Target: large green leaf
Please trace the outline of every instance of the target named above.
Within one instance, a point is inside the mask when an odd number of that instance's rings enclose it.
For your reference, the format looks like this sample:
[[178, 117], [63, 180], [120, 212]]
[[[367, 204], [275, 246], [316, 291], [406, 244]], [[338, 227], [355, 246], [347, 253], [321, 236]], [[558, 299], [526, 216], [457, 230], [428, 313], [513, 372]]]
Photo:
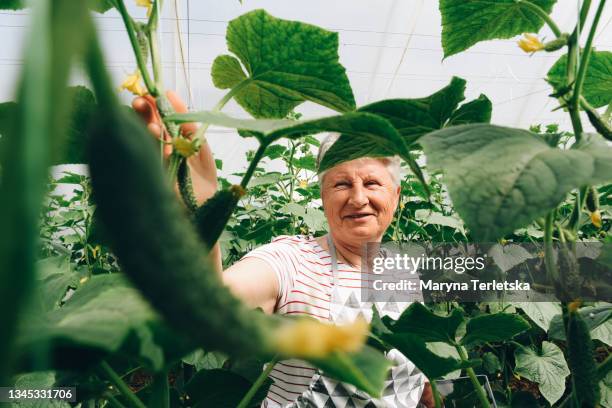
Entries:
[[560, 399], [565, 390], [565, 379], [570, 373], [562, 351], [553, 343], [546, 341], [542, 342], [542, 351], [538, 352], [526, 347], [518, 347], [515, 352], [515, 358], [516, 364], [515, 373], [524, 377], [538, 384], [539, 389], [541, 393], [551, 405]]
[[496, 342], [509, 340], [516, 335], [529, 329], [530, 325], [525, 319], [518, 315], [506, 313], [498, 313], [494, 314], [486, 314], [475, 317], [469, 320], [466, 326], [466, 333], [460, 342], [464, 345], [474, 345], [489, 342]]
[[37, 263], [37, 267], [38, 277], [37, 282], [39, 287], [39, 291], [35, 300], [36, 304], [41, 307], [41, 310], [45, 312], [59, 308], [61, 300], [64, 298], [69, 287], [76, 287], [79, 282], [78, 275], [71, 270], [71, 266], [68, 258], [63, 256], [45, 258]]
[[[355, 105], [353, 94], [344, 67], [338, 62], [338, 35], [315, 26], [299, 22], [279, 19], [272, 16], [263, 10], [254, 10], [231, 21], [228, 26], [226, 37], [229, 50], [237, 56], [222, 55], [216, 58], [212, 67], [212, 75], [215, 86], [224, 89], [231, 88], [235, 89], [234, 98], [242, 107], [255, 117], [283, 118], [294, 108], [305, 101], [312, 101], [337, 111], [346, 111], [354, 109]], [[240, 65], [240, 61], [246, 72]]]
[[[76, 291], [63, 307], [38, 316], [28, 316], [26, 324], [20, 333], [19, 344], [24, 351], [35, 350], [43, 344], [47, 344], [58, 349], [90, 349], [105, 353], [123, 352], [142, 361], [153, 370], [160, 370], [166, 363], [166, 357], [178, 357], [188, 351], [186, 344], [180, 337], [169, 334], [156, 314], [138, 292], [127, 283], [122, 274], [94, 275], [80, 287]], [[169, 338], [175, 337], [175, 342]]]
[[416, 335], [405, 333], [386, 335], [383, 336], [384, 341], [396, 348], [420, 369], [430, 380], [434, 380], [454, 371], [470, 366], [469, 362], [464, 363], [460, 360], [450, 357], [440, 357], [428, 349], [425, 342], [421, 338]]
[[514, 302], [513, 305], [522, 309], [525, 314], [536, 324], [545, 331], [548, 331], [552, 320], [556, 316], [562, 313], [561, 305], [557, 302]]
[[[50, 389], [57, 385], [57, 374], [53, 371], [37, 371], [18, 375], [15, 379], [14, 388], [24, 390]], [[11, 408], [69, 408], [72, 406], [67, 401], [53, 400], [33, 400], [31, 401], [23, 400], [17, 403], [13, 403], [8, 406]]]
[[[279, 120], [261, 119], [257, 120], [247, 119], [235, 119], [221, 113], [204, 111], [194, 113], [169, 115], [168, 119], [178, 123], [193, 122], [203, 122], [225, 127], [247, 130], [256, 133], [258, 137], [273, 141], [283, 137], [296, 138], [314, 133], [325, 132], [336, 132], [355, 137], [355, 139], [372, 141], [378, 151], [385, 152], [384, 155], [391, 155], [398, 154], [405, 157], [409, 155], [408, 148], [396, 130], [388, 121], [377, 115], [365, 112], [351, 112], [335, 116], [304, 121]], [[351, 159], [345, 154], [339, 156], [327, 154], [319, 167], [324, 170], [338, 163]]]
[[[612, 52], [608, 51], [592, 51], [589, 61], [582, 90], [582, 94], [591, 105], [596, 108], [606, 106], [612, 102]], [[565, 53], [552, 67], [547, 74], [547, 81], [558, 91], [567, 86], [566, 80], [567, 56]]]
[[457, 329], [464, 320], [462, 312], [458, 309], [454, 309], [448, 317], [437, 316], [421, 303], [413, 303], [404, 311], [395, 323], [391, 325], [391, 329], [394, 333], [401, 334], [410, 334], [416, 336], [425, 342], [437, 342], [454, 343]]
[[[460, 102], [464, 100], [466, 80], [456, 77], [452, 77], [450, 84], [431, 95], [423, 98], [413, 99], [392, 99], [379, 101], [359, 108], [358, 111], [373, 113], [385, 118], [394, 126], [403, 138], [408, 146], [412, 146], [423, 135], [434, 130], [453, 125], [470, 123], [489, 122], [491, 115], [492, 105], [488, 98], [482, 94], [477, 100], [466, 103], [457, 109]], [[349, 135], [342, 135], [326, 153], [334, 157], [344, 157], [348, 160], [366, 156], [375, 157], [388, 155], [388, 151], [381, 147], [372, 139], [359, 138]], [[324, 157], [323, 162], [327, 161]]]
[[422, 137], [419, 142], [424, 148], [430, 170], [442, 170], [453, 204], [475, 237], [483, 242], [493, 240], [526, 225], [560, 203], [572, 189], [585, 185], [603, 183], [612, 178], [612, 150], [600, 136], [591, 134], [585, 135], [582, 141], [569, 150], [563, 150], [549, 146], [538, 136], [528, 131], [485, 124], [473, 124], [453, 127], [432, 132]]
[[[252, 385], [251, 381], [236, 373], [228, 370], [220, 369], [205, 370], [198, 371], [185, 387], [191, 406], [198, 408], [212, 407], [219, 408], [233, 408], [237, 407], [241, 400], [248, 391]], [[248, 408], [252, 408], [259, 407], [273, 381], [269, 377], [258, 390], [248, 406]]]
[[375, 349], [366, 345], [359, 352], [353, 353], [335, 352], [324, 359], [313, 359], [307, 360], [323, 370], [324, 373], [338, 380], [352, 384], [365, 391], [370, 395], [374, 397], [378, 397], [382, 394], [383, 387], [391, 362]]
[[[584, 320], [591, 333], [601, 327], [607, 326], [605, 330], [598, 334], [603, 334], [607, 331], [611, 330], [612, 324], [612, 305], [608, 304], [593, 306], [587, 306], [579, 309], [579, 313]], [[566, 340], [564, 324], [563, 323], [562, 316], [559, 314], [554, 317], [551, 321], [548, 333], [549, 338], [562, 341]]]
[[[483, 1], [479, 0], [440, 0], [439, 5], [442, 18], [442, 44], [445, 58], [469, 48], [476, 43], [487, 40], [510, 38], [525, 32], [537, 32], [545, 24], [542, 19], [525, 5], [526, 1], [504, 0]], [[529, 0], [549, 14], [556, 0]]]
[[[53, 65], [49, 50], [51, 46], [49, 8], [48, 2], [37, 2], [31, 14], [32, 29], [28, 33], [24, 46], [24, 64], [21, 74], [21, 82], [18, 92], [20, 103], [16, 113], [14, 130], [3, 136], [2, 147], [2, 181], [0, 185], [0, 228], [5, 238], [0, 239], [0, 330], [0, 378], [0, 384], [6, 384], [7, 371], [14, 354], [12, 348], [21, 308], [30, 293], [35, 271], [34, 264], [37, 252], [38, 220], [49, 159], [48, 150], [52, 138], [48, 135], [52, 118], [58, 107], [52, 105], [52, 77], [50, 72]], [[60, 83], [63, 78], [56, 78]]]

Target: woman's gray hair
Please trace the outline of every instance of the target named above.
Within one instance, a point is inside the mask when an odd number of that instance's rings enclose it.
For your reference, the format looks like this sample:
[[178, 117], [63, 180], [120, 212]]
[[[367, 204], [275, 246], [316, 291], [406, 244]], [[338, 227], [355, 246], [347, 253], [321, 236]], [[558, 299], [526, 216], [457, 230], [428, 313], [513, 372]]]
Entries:
[[[401, 180], [401, 162], [399, 156], [395, 155], [396, 156], [378, 157], [374, 157], [374, 158], [383, 162], [388, 170], [393, 182], [396, 187], [400, 186]], [[318, 169], [323, 158], [329, 149], [340, 137], [340, 133], [329, 133], [320, 144], [317, 159], [317, 169]], [[323, 179], [327, 171], [327, 170], [318, 173], [319, 184], [322, 185]]]

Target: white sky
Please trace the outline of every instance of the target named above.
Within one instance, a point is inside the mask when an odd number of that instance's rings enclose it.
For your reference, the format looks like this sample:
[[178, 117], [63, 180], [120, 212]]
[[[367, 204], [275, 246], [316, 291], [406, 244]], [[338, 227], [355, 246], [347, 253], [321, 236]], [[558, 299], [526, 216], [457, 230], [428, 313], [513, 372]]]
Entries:
[[[552, 90], [542, 78], [562, 52], [540, 53], [530, 56], [519, 49], [515, 39], [490, 41], [477, 44], [465, 52], [442, 60], [440, 15], [437, 0], [244, 0], [242, 5], [236, 0], [166, 0], [161, 21], [165, 87], [176, 89], [189, 101], [180, 55], [178, 28], [182, 38], [188, 80], [193, 97], [190, 103], [194, 110], [210, 109], [225, 93], [213, 87], [209, 69], [216, 55], [227, 53], [224, 34], [228, 21], [252, 9], [263, 8], [276, 17], [307, 22], [340, 33], [340, 61], [346, 68], [358, 106], [386, 98], [409, 98], [425, 96], [448, 84], [453, 74], [467, 79], [466, 99], [476, 98], [482, 92], [493, 101], [493, 123], [510, 126], [523, 127], [539, 123], [559, 123], [563, 129], [570, 129], [568, 115], [562, 111], [552, 112], [556, 101], [547, 96]], [[21, 63], [21, 45], [28, 19], [27, 12], [0, 12], [0, 101], [13, 100], [13, 94]], [[108, 67], [118, 87], [124, 76], [135, 69], [134, 59], [118, 13], [111, 11], [96, 17], [107, 57]], [[224, 174], [241, 169], [244, 164], [244, 152], [255, 145], [252, 141], [246, 141], [229, 130], [212, 128], [209, 132], [209, 140], [217, 157], [224, 160]], [[563, 31], [571, 31], [575, 20], [577, 0], [558, 0], [552, 15]], [[595, 40], [597, 50], [612, 50], [612, 7], [607, 7], [603, 14]], [[333, 112], [306, 102], [297, 109], [307, 117], [328, 115]], [[238, 116], [247, 115], [234, 103], [229, 103], [223, 112]], [[144, 9], [135, 7], [133, 0], [125, 0], [133, 16], [144, 17]], [[546, 26], [541, 33], [551, 39], [552, 35]], [[127, 104], [130, 98], [125, 91], [122, 97]], [[79, 84], [79, 75], [72, 81]]]

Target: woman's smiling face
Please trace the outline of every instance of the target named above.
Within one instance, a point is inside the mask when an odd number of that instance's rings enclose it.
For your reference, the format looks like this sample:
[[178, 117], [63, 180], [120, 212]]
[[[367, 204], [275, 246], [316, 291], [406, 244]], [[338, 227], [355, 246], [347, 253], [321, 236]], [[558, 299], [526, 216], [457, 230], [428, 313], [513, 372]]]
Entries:
[[400, 187], [395, 185], [385, 163], [381, 159], [362, 158], [342, 163], [332, 168], [325, 173], [321, 189], [321, 196], [326, 217], [330, 227], [330, 232], [335, 238], [358, 245], [364, 242], [372, 242], [379, 241], [390, 224], [399, 201]]

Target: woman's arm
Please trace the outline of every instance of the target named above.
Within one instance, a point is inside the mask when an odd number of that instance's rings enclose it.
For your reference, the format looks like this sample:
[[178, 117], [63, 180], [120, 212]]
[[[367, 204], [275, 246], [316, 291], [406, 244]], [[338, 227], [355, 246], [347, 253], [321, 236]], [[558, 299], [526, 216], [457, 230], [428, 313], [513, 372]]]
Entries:
[[[249, 306], [255, 308], [262, 308], [265, 313], [273, 313], [279, 288], [278, 278], [272, 268], [266, 261], [255, 258], [245, 258], [223, 271], [222, 266], [222, 258], [219, 243], [213, 246], [209, 254], [209, 258], [215, 269], [231, 292]], [[212, 152], [208, 143], [204, 143], [198, 153], [188, 158], [188, 162], [195, 196], [200, 205], [215, 194], [217, 190], [217, 180], [216, 165]], [[133, 108], [144, 120], [150, 132], [155, 138], [160, 139], [162, 124], [155, 106], [155, 100], [149, 96], [134, 99], [132, 104]], [[184, 113], [188, 111], [186, 106], [174, 92], [169, 91], [166, 95], [177, 113]], [[181, 133], [186, 137], [190, 137], [197, 128], [193, 122], [181, 125]], [[167, 158], [172, 152], [172, 146], [167, 144], [164, 148], [164, 157]]]

